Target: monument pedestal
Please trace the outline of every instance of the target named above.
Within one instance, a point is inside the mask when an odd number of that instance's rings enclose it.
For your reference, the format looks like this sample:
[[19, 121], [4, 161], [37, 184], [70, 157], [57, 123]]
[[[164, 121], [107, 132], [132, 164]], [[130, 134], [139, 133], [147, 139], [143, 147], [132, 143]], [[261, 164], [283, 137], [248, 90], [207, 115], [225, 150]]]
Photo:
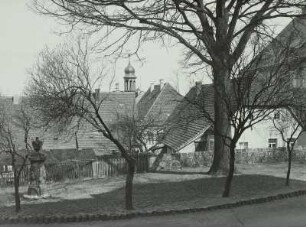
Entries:
[[31, 163], [30, 172], [30, 183], [27, 194], [31, 196], [40, 196], [42, 195], [42, 191], [40, 186], [41, 180], [41, 168], [43, 164], [46, 159], [46, 157], [44, 154], [37, 152], [33, 152], [29, 155], [30, 165]]

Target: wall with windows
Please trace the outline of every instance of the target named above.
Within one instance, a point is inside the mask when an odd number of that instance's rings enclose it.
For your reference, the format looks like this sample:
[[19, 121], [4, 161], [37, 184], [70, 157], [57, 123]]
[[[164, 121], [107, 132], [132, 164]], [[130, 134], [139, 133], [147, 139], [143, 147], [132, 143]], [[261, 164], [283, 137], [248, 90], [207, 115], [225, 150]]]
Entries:
[[[270, 114], [265, 121], [260, 122], [252, 127], [246, 130], [243, 134], [238, 142], [236, 147], [237, 149], [258, 148], [270, 148], [285, 147], [286, 145], [282, 138], [280, 133], [274, 126], [272, 119], [282, 122], [283, 121], [282, 117], [284, 114], [284, 110], [277, 110]], [[301, 146], [299, 139], [295, 145], [297, 147]], [[290, 130], [289, 128], [287, 134], [289, 139]], [[293, 121], [293, 119], [288, 119]], [[292, 139], [295, 140], [295, 138]]]

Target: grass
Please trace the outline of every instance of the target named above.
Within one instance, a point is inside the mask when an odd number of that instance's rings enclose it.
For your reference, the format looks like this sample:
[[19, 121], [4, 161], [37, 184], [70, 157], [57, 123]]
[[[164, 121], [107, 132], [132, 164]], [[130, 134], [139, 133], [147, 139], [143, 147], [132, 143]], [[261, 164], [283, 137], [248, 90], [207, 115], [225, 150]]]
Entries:
[[[136, 209], [142, 210], [176, 208], [197, 207], [220, 204], [237, 200], [257, 197], [271, 195], [295, 190], [306, 189], [306, 182], [292, 179], [290, 187], [284, 186], [284, 178], [262, 175], [239, 175], [234, 177], [231, 194], [230, 198], [221, 198], [225, 178], [221, 177], [213, 177], [188, 175], [184, 176], [184, 180], [181, 181], [173, 175], [172, 180], [168, 181], [167, 174], [152, 174], [149, 177], [136, 180], [134, 187], [134, 204]], [[63, 199], [57, 201], [33, 204], [23, 204], [20, 215], [30, 215], [37, 214], [42, 215], [61, 214], [92, 213], [124, 212], [124, 189], [119, 179], [117, 183], [111, 190], [97, 193], [97, 190], [91, 190], [93, 193], [82, 198], [77, 198], [73, 200]], [[10, 216], [14, 216], [13, 207], [2, 207], [0, 210], [0, 217]], [[89, 189], [97, 187], [103, 188], [103, 181], [94, 180], [88, 182]], [[66, 187], [76, 187], [74, 184]], [[189, 177], [194, 178], [190, 180], [185, 180]], [[85, 188], [81, 193], [86, 193]], [[104, 182], [106, 186], [108, 182]]]

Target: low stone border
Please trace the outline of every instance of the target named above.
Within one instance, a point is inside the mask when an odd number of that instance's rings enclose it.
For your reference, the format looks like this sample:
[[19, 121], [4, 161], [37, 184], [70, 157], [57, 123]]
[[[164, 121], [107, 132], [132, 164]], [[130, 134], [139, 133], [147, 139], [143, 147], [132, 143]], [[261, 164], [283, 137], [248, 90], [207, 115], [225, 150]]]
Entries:
[[120, 213], [98, 214], [83, 214], [81, 213], [73, 215], [64, 215], [42, 216], [25, 216], [5, 218], [0, 219], [0, 224], [9, 224], [26, 223], [37, 224], [60, 223], [77, 222], [100, 221], [112, 220], [127, 219], [135, 217], [159, 216], [163, 215], [174, 214], [191, 213], [203, 211], [209, 211], [235, 208], [243, 206], [271, 202], [276, 200], [280, 200], [288, 198], [301, 196], [306, 195], [306, 189], [297, 191], [270, 196], [259, 198], [254, 198], [225, 204], [208, 206], [204, 207], [196, 208], [172, 209], [159, 210], [145, 211], [129, 211]]

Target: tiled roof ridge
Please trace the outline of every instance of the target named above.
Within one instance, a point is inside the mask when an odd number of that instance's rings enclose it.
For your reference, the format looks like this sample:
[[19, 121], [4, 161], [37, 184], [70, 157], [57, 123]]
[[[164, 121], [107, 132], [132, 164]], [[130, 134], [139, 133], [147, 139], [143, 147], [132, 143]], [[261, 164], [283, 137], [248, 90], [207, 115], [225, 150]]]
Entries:
[[167, 86], [179, 94], [167, 81], [161, 89], [160, 87], [160, 91], [156, 98], [149, 109], [148, 110], [144, 117], [145, 118], [150, 112], [153, 108], [154, 106], [157, 102], [157, 100], [159, 100], [162, 96], [161, 94], [166, 90], [166, 86]]

